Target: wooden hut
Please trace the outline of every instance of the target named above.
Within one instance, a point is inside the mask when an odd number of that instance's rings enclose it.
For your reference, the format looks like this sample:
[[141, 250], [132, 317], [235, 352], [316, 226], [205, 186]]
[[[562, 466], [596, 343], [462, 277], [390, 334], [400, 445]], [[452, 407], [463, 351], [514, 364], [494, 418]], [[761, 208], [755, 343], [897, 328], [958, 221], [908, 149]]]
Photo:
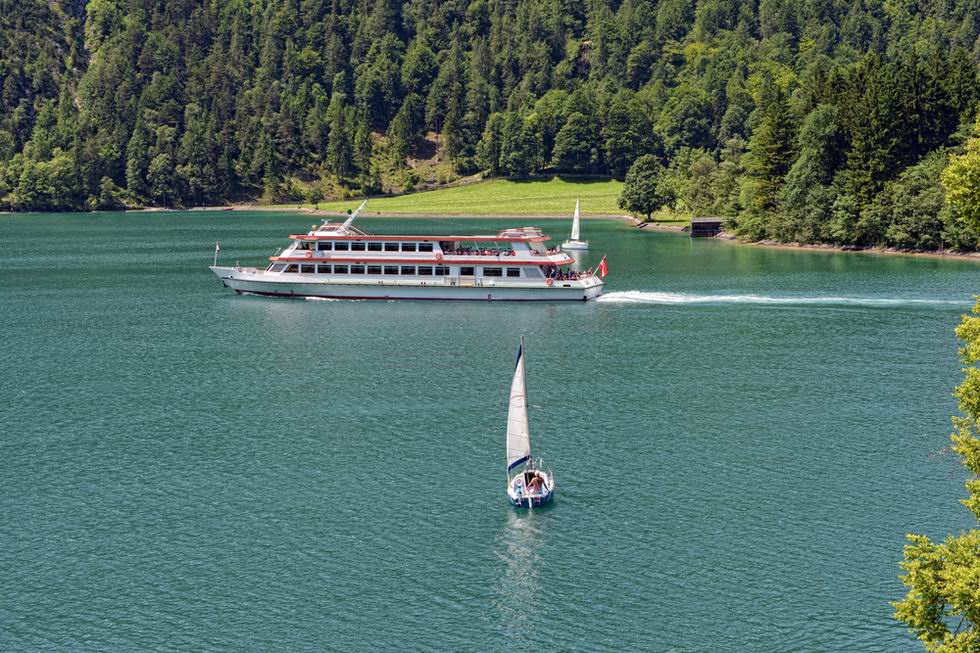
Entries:
[[691, 220], [690, 234], [692, 238], [705, 237], [716, 237], [722, 230], [722, 218], [718, 217], [696, 217]]

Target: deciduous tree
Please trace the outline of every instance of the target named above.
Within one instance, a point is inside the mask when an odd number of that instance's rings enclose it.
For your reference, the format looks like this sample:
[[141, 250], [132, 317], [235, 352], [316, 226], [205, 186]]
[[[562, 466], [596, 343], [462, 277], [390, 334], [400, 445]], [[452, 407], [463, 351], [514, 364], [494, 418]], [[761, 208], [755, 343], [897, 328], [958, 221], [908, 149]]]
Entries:
[[663, 183], [664, 169], [658, 158], [652, 155], [644, 155], [635, 161], [627, 173], [623, 189], [618, 202], [620, 207], [628, 211], [644, 215], [648, 221], [654, 212], [673, 200], [671, 193], [665, 189]]
[[948, 166], [943, 172], [941, 178], [946, 191], [948, 200], [956, 212], [959, 218], [973, 226], [974, 230], [980, 231], [980, 119], [978, 119], [974, 137], [968, 140], [965, 145], [963, 154], [952, 155]]
[[[974, 528], [959, 535], [949, 535], [943, 542], [935, 542], [925, 535], [909, 534], [900, 566], [904, 573], [901, 578], [908, 590], [905, 599], [893, 603], [896, 618], [905, 623], [923, 644], [926, 650], [935, 653], [974, 653], [980, 642], [980, 531]], [[953, 421], [957, 431], [952, 437], [953, 449], [972, 476], [966, 483], [968, 497], [960, 502], [980, 520], [980, 440], [977, 436], [980, 428], [980, 346], [980, 301], [973, 308], [973, 315], [964, 317], [955, 334], [965, 343], [960, 351], [961, 359], [966, 368], [963, 382], [955, 391], [961, 413]]]

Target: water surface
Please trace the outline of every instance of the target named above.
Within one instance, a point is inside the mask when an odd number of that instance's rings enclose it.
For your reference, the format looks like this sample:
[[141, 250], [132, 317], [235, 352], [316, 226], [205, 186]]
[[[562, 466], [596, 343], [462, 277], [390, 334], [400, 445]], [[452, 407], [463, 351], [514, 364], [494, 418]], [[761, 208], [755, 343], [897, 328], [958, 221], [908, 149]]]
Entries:
[[[940, 536], [972, 525], [959, 503], [965, 471], [944, 449], [956, 406], [949, 393], [960, 377], [953, 329], [980, 285], [975, 262], [765, 249], [633, 230], [621, 223], [585, 221], [586, 267], [609, 255], [608, 292], [601, 301], [583, 305], [310, 301], [235, 296], [206, 270], [219, 239], [225, 263], [259, 264], [293, 233], [307, 229], [312, 218], [295, 214], [167, 213], [0, 216], [0, 398], [0, 649], [60, 651], [203, 650], [513, 650], [524, 645], [547, 651], [918, 651], [921, 647], [892, 618], [888, 601], [902, 597], [897, 566], [906, 530]], [[533, 445], [558, 478], [556, 505], [528, 514], [511, 510], [505, 499], [503, 433], [513, 356], [520, 333], [526, 336]], [[383, 232], [484, 232], [533, 220], [419, 220], [368, 218], [360, 227]], [[561, 239], [568, 224], [546, 220], [537, 224]]]

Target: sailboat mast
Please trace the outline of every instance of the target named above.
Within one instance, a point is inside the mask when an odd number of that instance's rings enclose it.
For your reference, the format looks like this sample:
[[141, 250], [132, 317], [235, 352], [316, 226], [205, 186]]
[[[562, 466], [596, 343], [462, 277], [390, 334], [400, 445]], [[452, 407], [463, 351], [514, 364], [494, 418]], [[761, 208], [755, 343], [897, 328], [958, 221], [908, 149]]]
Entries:
[[[522, 370], [522, 384], [524, 388], [525, 408], [525, 414], [529, 414], [530, 403], [528, 397], [526, 377], [527, 358], [523, 335], [521, 335], [521, 349], [523, 361]], [[528, 441], [528, 467], [533, 469], [533, 456], [531, 448], [531, 443], [529, 423], [529, 419], [527, 419], [528, 425], [528, 431], [527, 435]]]

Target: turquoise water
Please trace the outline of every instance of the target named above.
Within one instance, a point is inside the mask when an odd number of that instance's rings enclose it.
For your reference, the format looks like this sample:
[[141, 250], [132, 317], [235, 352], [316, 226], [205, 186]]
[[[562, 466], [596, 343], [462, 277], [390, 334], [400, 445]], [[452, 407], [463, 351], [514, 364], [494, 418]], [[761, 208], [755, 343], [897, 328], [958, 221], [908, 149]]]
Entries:
[[[919, 651], [920, 647], [891, 616], [889, 601], [903, 596], [897, 566], [906, 530], [938, 536], [972, 526], [960, 499], [965, 472], [945, 448], [960, 374], [953, 329], [980, 285], [980, 267], [972, 262], [766, 249], [633, 230], [621, 223], [586, 221], [582, 232], [593, 242], [586, 266], [609, 254], [608, 291], [602, 301], [583, 305], [310, 301], [235, 296], [206, 270], [219, 239], [225, 263], [259, 264], [311, 220], [294, 214], [0, 215], [0, 579], [0, 651], [512, 650], [526, 645], [542, 651]], [[532, 429], [536, 451], [558, 478], [555, 505], [529, 514], [509, 508], [504, 492], [504, 432], [507, 394], [518, 337], [526, 336]], [[361, 228], [392, 232], [482, 231], [529, 222], [481, 220], [444, 222], [362, 219]], [[563, 238], [567, 223], [543, 222], [546, 231]]]

